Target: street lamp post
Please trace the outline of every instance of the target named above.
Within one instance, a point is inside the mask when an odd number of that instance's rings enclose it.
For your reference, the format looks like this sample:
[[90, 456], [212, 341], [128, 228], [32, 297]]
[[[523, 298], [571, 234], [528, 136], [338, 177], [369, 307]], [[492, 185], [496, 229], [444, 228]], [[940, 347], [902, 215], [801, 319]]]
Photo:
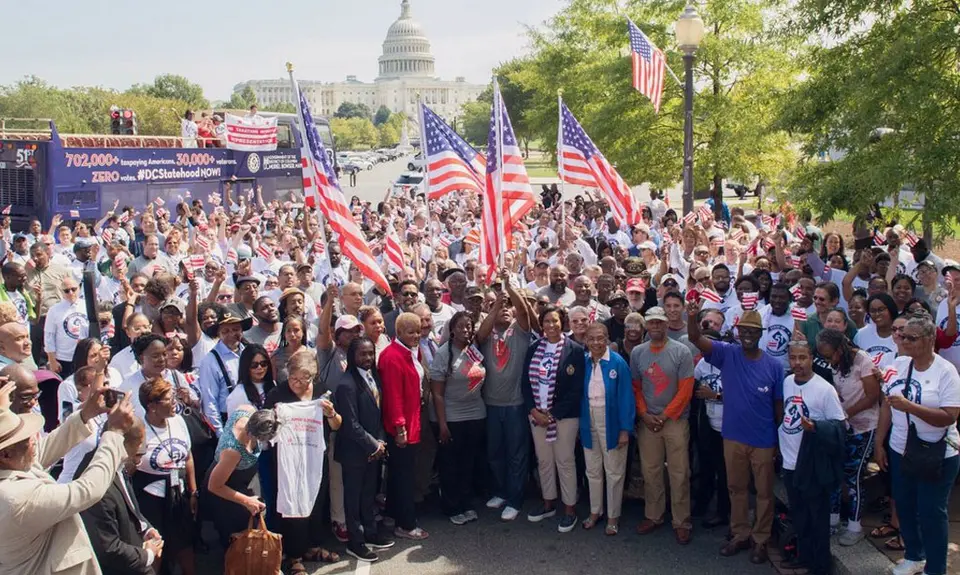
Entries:
[[693, 211], [694, 196], [693, 165], [694, 144], [693, 139], [693, 109], [694, 89], [693, 66], [695, 54], [704, 34], [704, 24], [692, 3], [688, 3], [684, 11], [676, 23], [675, 34], [678, 45], [683, 52], [685, 76], [684, 85], [684, 121], [683, 172], [683, 194], [682, 201], [684, 214]]

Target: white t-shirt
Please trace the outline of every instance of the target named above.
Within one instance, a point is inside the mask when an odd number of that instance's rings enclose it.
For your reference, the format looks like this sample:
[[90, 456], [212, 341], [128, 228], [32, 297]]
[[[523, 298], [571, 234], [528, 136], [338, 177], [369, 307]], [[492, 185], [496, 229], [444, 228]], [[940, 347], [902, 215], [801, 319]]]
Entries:
[[71, 448], [64, 456], [62, 470], [56, 482], [63, 484], [69, 483], [73, 480], [80, 463], [86, 455], [97, 447], [101, 433], [107, 421], [107, 414], [101, 414], [87, 421], [87, 427], [93, 432]]
[[[914, 368], [910, 383], [905, 382], [911, 360], [908, 356], [895, 359], [893, 366], [897, 373], [883, 389], [885, 395], [901, 394], [911, 401], [929, 408], [960, 407], [960, 375], [951, 363], [938, 355], [934, 355], [934, 363], [923, 372]], [[946, 427], [934, 427], [916, 416], [910, 416], [909, 420], [916, 426], [918, 435], [923, 441], [934, 442], [940, 440], [948, 429], [948, 438], [955, 444], [960, 442], [960, 436], [955, 422]], [[908, 416], [902, 411], [891, 409], [892, 421], [890, 440], [890, 447], [899, 454], [904, 454], [908, 433]], [[947, 443], [945, 458], [957, 455], [959, 451]]]
[[794, 329], [794, 320], [789, 310], [782, 316], [776, 316], [773, 312], [771, 305], [763, 305], [759, 310], [764, 328], [760, 341], [760, 348], [771, 357], [779, 362], [785, 369], [789, 369], [788, 348]]
[[24, 325], [28, 325], [29, 318], [28, 317], [28, 307], [25, 298], [17, 291], [9, 292], [8, 290], [7, 295], [9, 300], [17, 310], [19, 323]]
[[140, 366], [136, 359], [131, 346], [128, 345], [110, 359], [109, 367], [117, 371], [124, 381], [140, 370]]
[[[227, 413], [228, 418], [235, 411], [241, 407], [246, 406], [256, 407], [251, 405], [243, 386], [238, 384], [229, 394], [226, 401]], [[261, 406], [265, 400], [264, 387], [264, 383], [253, 383], [260, 396]]]
[[[715, 393], [722, 393], [722, 383], [720, 375], [720, 370], [710, 364], [704, 359], [700, 359], [695, 368], [694, 373], [694, 379], [698, 385], [705, 386]], [[721, 432], [722, 428], [723, 404], [719, 401], [705, 400], [704, 403], [707, 415], [712, 429], [717, 432]]]
[[319, 400], [280, 404], [275, 407], [281, 424], [278, 432], [272, 443], [277, 446], [278, 474], [277, 512], [284, 517], [308, 517], [311, 513], [321, 485], [326, 446], [324, 436], [324, 416]]
[[200, 366], [211, 350], [215, 347], [219, 340], [219, 339], [212, 338], [202, 332], [201, 335], [197, 342], [192, 348], [193, 360], [193, 366]]
[[62, 361], [72, 362], [75, 349], [79, 340], [88, 337], [89, 323], [86, 313], [85, 303], [81, 298], [73, 303], [63, 300], [52, 306], [48, 312], [44, 330], [44, 352], [54, 352], [57, 360]]
[[[942, 349], [937, 353], [950, 362], [955, 367], [960, 366], [960, 337], [954, 342], [951, 347]], [[936, 319], [938, 328], [946, 330], [949, 300], [945, 299], [938, 305]]]
[[431, 311], [433, 322], [433, 333], [438, 335], [444, 333], [444, 329], [446, 325], [456, 312], [456, 310], [450, 305], [441, 302], [440, 305], [439, 310], [435, 312]]
[[[176, 484], [178, 480], [178, 475], [185, 470], [191, 447], [189, 432], [185, 422], [181, 416], [175, 415], [166, 421], [167, 425], [163, 428], [155, 428], [145, 421], [145, 436], [142, 448], [144, 454], [138, 466], [138, 472], [146, 473], [159, 476], [172, 475], [172, 481]], [[158, 497], [165, 497], [165, 482], [161, 479], [148, 485], [144, 490], [149, 494]], [[181, 486], [186, 490], [186, 484]]]
[[882, 357], [876, 365], [883, 367], [890, 365], [896, 357], [896, 352], [897, 348], [891, 335], [885, 338], [878, 335], [876, 325], [871, 323], [858, 330], [854, 338], [854, 344], [869, 355], [872, 359], [879, 355]]
[[[62, 381], [57, 391], [59, 411], [59, 421], [61, 425], [67, 418], [70, 415], [79, 408], [80, 404], [79, 398], [74, 379], [74, 375], [72, 375]], [[119, 388], [123, 380], [119, 372], [115, 369], [108, 367], [104, 383], [104, 387]]]
[[802, 416], [814, 421], [823, 420], [845, 420], [845, 415], [836, 390], [823, 378], [814, 373], [809, 381], [798, 385], [795, 381], [795, 377], [792, 373], [783, 380], [783, 420], [778, 430], [779, 446], [783, 461], [783, 468], [787, 470], [795, 470], [798, 456], [803, 437]]
[[198, 127], [194, 121], [181, 118], [181, 136], [183, 140], [183, 147], [188, 148], [192, 148], [197, 147]]

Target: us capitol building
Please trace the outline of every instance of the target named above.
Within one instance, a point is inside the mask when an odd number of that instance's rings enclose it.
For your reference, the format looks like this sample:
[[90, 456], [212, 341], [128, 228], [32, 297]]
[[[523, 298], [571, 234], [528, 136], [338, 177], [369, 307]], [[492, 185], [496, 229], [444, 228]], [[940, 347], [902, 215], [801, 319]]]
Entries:
[[[418, 117], [416, 103], [418, 94], [429, 107], [449, 121], [459, 116], [462, 104], [476, 99], [487, 86], [467, 83], [462, 76], [450, 82], [435, 77], [434, 58], [431, 52], [430, 43], [419, 23], [411, 17], [410, 0], [402, 0], [400, 17], [390, 26], [382, 46], [382, 55], [378, 58], [379, 74], [373, 83], [361, 82], [354, 76], [348, 76], [344, 82], [327, 82], [299, 80], [301, 89], [314, 112], [327, 116], [333, 115], [343, 102], [366, 104], [374, 113], [382, 105], [394, 112], [404, 112], [413, 122]], [[257, 96], [257, 101], [263, 106], [293, 101], [292, 89], [288, 78], [261, 80], [250, 80], [234, 86], [234, 91], [238, 92], [249, 86]]]

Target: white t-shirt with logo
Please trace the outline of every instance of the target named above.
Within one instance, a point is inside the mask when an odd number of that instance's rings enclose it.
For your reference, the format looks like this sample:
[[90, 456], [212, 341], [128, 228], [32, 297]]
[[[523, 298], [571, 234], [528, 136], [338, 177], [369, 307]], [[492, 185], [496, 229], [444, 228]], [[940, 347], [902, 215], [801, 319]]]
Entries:
[[[171, 482], [175, 485], [180, 481], [179, 477], [185, 470], [191, 447], [189, 432], [185, 422], [181, 416], [175, 415], [166, 420], [166, 426], [162, 428], [156, 428], [145, 422], [145, 437], [142, 446], [144, 454], [138, 466], [138, 472], [161, 476], [171, 475]], [[145, 487], [145, 491], [151, 495], [163, 498], [166, 492], [164, 479], [161, 478]], [[186, 489], [186, 484], [181, 484], [181, 489]]]
[[7, 295], [9, 300], [17, 310], [19, 323], [27, 326], [29, 322], [28, 313], [28, 307], [25, 298], [17, 291], [9, 292], [8, 290]]
[[846, 420], [845, 414], [837, 393], [833, 386], [821, 377], [815, 374], [806, 382], [799, 384], [795, 381], [795, 375], [791, 374], [783, 380], [783, 420], [778, 430], [780, 452], [783, 459], [783, 468], [787, 470], [795, 470], [798, 456], [803, 437], [802, 417], [815, 421], [822, 420]]
[[51, 307], [48, 312], [44, 330], [44, 352], [54, 352], [57, 360], [69, 362], [73, 361], [74, 351], [79, 340], [88, 337], [89, 327], [89, 322], [87, 317], [85, 303], [81, 298], [73, 303], [63, 300]]
[[[898, 357], [892, 365], [898, 374], [890, 379], [890, 383], [883, 386], [883, 393], [888, 396], [900, 394], [915, 403], [931, 408], [960, 407], [960, 377], [956, 368], [948, 361], [938, 355], [934, 355], [934, 362], [924, 372], [914, 368], [909, 385], [906, 381], [911, 357]], [[955, 422], [946, 427], [935, 427], [917, 417], [911, 415], [909, 419], [916, 427], [919, 438], [929, 442], [939, 441], [947, 430], [947, 437], [955, 444], [960, 443], [960, 436]], [[890, 440], [890, 448], [902, 455], [905, 451], [908, 433], [908, 419], [906, 413], [891, 408], [892, 420]], [[957, 455], [959, 451], [947, 443], [945, 458]]]
[[874, 363], [881, 367], [885, 367], [891, 364], [896, 357], [896, 353], [897, 347], [891, 335], [885, 338], [878, 335], [876, 325], [871, 323], [858, 330], [854, 338], [854, 344], [869, 355], [873, 359], [880, 355], [881, 357], [878, 363]]
[[[938, 354], [949, 361], [952, 365], [956, 367], [960, 366], [960, 338], [956, 338], [958, 339], [948, 348], [941, 349]], [[938, 305], [936, 319], [938, 328], [945, 330], [947, 322], [949, 299], [945, 299]]]
[[[694, 378], [697, 385], [705, 386], [715, 393], [722, 393], [722, 383], [720, 375], [720, 370], [710, 364], [704, 359], [700, 359], [695, 368], [694, 373]], [[719, 401], [705, 400], [704, 403], [708, 419], [711, 427], [715, 432], [722, 432], [723, 403]]]
[[795, 320], [789, 310], [782, 316], [776, 316], [773, 312], [772, 307], [768, 304], [759, 309], [764, 329], [759, 343], [760, 349], [779, 362], [785, 369], [789, 369], [788, 346], [793, 333]]

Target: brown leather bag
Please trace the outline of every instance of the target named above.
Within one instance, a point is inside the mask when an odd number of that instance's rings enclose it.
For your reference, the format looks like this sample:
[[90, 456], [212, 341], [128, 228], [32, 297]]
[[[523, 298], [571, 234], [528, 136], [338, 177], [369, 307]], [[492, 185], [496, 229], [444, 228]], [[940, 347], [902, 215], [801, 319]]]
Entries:
[[259, 526], [254, 529], [254, 516], [250, 518], [247, 530], [233, 535], [231, 543], [225, 554], [224, 575], [276, 575], [280, 572], [282, 557], [282, 536], [267, 530], [262, 512], [259, 516]]

